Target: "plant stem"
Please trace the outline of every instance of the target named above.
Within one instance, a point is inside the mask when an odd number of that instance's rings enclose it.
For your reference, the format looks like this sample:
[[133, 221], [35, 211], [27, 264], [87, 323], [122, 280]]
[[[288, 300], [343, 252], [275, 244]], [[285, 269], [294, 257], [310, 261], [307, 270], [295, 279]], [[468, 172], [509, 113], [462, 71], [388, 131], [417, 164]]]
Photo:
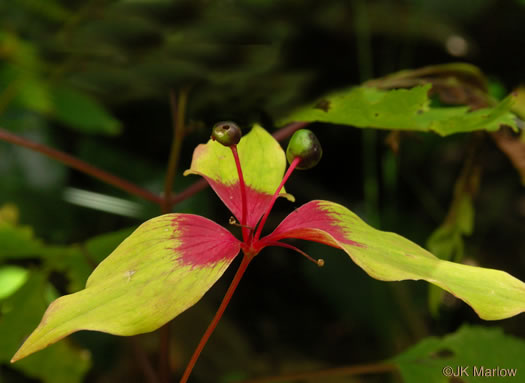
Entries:
[[256, 233], [254, 237], [254, 241], [257, 242], [259, 239], [261, 232], [275, 202], [278, 197], [281, 190], [284, 185], [294, 170], [301, 160], [302, 159], [296, 156], [292, 162], [286, 172], [280, 184], [274, 194], [267, 209], [258, 226]]
[[134, 351], [135, 356], [137, 359], [137, 361], [142, 369], [147, 382], [150, 383], [160, 383], [156, 375], [146, 354], [143, 349], [138, 340], [138, 336], [129, 337], [129, 341]]
[[308, 380], [316, 378], [332, 376], [348, 376], [368, 374], [376, 374], [397, 371], [397, 365], [386, 362], [379, 362], [381, 363], [366, 364], [343, 367], [307, 372], [291, 374], [285, 374], [277, 376], [251, 379], [241, 381], [240, 383], [270, 383], [290, 381]]
[[246, 227], [247, 215], [247, 199], [246, 188], [243, 176], [240, 160], [237, 149], [236, 144], [230, 147], [232, 151], [233, 156], [235, 160], [239, 181], [241, 196], [242, 209], [241, 222], [243, 240], [246, 244], [248, 240], [249, 229]]
[[93, 166], [81, 160], [62, 152], [42, 144], [36, 143], [25, 138], [12, 134], [4, 129], [0, 129], [0, 140], [21, 146], [43, 154], [82, 172], [109, 184], [127, 192], [160, 205], [162, 202], [162, 198], [132, 183]]
[[[173, 206], [171, 194], [180, 156], [185, 127], [185, 113], [187, 101], [188, 88], [184, 88], [179, 91], [179, 97], [178, 102], [174, 91], [170, 90], [170, 104], [172, 115], [172, 122], [173, 134], [164, 187], [163, 202], [161, 208], [161, 212], [165, 214], [169, 213]], [[170, 328], [171, 320], [160, 329], [159, 334], [160, 339], [159, 348], [159, 379], [161, 383], [168, 383], [170, 379]]]
[[311, 123], [309, 122], [293, 122], [278, 130], [271, 135], [278, 141], [281, 141], [289, 137], [296, 131], [305, 127]]
[[173, 137], [170, 152], [164, 187], [164, 200], [162, 208], [164, 214], [170, 212], [173, 204], [172, 203], [171, 194], [180, 156], [180, 152], [182, 147], [182, 142], [184, 137], [185, 109], [186, 109], [188, 89], [184, 88], [179, 91], [179, 99], [177, 103], [174, 91], [170, 91], [170, 103], [172, 114]]
[[241, 263], [219, 307], [213, 319], [204, 333], [189, 362], [187, 365], [182, 377], [179, 383], [186, 383], [203, 349], [211, 335], [215, 329], [222, 316], [232, 297], [249, 264], [254, 255], [245, 253]]

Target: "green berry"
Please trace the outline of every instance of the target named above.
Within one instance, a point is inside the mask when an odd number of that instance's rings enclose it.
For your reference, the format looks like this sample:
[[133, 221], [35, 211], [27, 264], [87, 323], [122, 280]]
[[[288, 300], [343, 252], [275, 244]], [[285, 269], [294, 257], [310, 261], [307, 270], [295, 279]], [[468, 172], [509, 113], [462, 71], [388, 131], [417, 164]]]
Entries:
[[305, 129], [300, 129], [294, 133], [290, 140], [286, 153], [287, 159], [290, 165], [295, 158], [299, 157], [301, 160], [297, 166], [297, 169], [309, 169], [315, 166], [320, 160], [322, 156], [322, 149], [319, 141], [312, 131]]
[[241, 138], [242, 134], [240, 129], [236, 123], [229, 121], [223, 121], [217, 123], [214, 125], [211, 138], [217, 141], [223, 145], [229, 147], [238, 144]]

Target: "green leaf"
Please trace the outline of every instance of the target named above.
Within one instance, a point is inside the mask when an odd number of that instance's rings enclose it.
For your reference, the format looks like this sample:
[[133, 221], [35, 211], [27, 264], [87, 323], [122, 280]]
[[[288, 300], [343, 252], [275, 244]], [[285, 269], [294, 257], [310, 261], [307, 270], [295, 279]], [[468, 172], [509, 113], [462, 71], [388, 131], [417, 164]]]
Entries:
[[11, 258], [25, 258], [38, 256], [44, 247], [43, 243], [34, 237], [32, 228], [28, 226], [16, 226], [9, 223], [0, 222], [0, 259]]
[[432, 85], [428, 84], [410, 89], [400, 89], [385, 91], [369, 87], [355, 87], [330, 94], [293, 112], [285, 118], [279, 121], [278, 125], [283, 125], [290, 122], [297, 121], [313, 122], [317, 121], [338, 124], [350, 125], [363, 128], [370, 127], [385, 129], [423, 130], [415, 117], [429, 110], [429, 99], [427, 94]]
[[[19, 290], [0, 304], [2, 315], [0, 319], [0, 334], [2, 334], [2, 347], [0, 347], [0, 362], [8, 362], [11, 357], [27, 335], [38, 322], [47, 305], [43, 294], [46, 289], [46, 282], [44, 276], [40, 274], [33, 274]], [[84, 376], [90, 367], [90, 356], [87, 351], [75, 349], [67, 341], [52, 346], [40, 353], [32, 356], [12, 366], [27, 375], [47, 383], [71, 383], [82, 382]]]
[[280, 126], [294, 121], [315, 122], [323, 122], [337, 124], [350, 125], [361, 128], [368, 128], [421, 131], [433, 131], [443, 136], [458, 133], [482, 130], [494, 131], [499, 129], [501, 125], [507, 125], [516, 129], [516, 124], [514, 116], [510, 111], [514, 102], [514, 96], [509, 96], [494, 107], [469, 111], [469, 107], [449, 107], [431, 108], [428, 95], [431, 85], [427, 84], [409, 89], [396, 89], [387, 91], [363, 86], [336, 92], [320, 99], [311, 104], [298, 109], [279, 121]]
[[465, 367], [464, 371], [469, 375], [463, 373], [460, 379], [466, 382], [495, 382], [516, 381], [511, 375], [519, 376], [523, 375], [523, 355], [525, 355], [525, 341], [504, 334], [502, 330], [498, 328], [470, 327], [465, 325], [455, 333], [441, 338], [430, 337], [425, 339], [415, 346], [392, 359], [399, 368], [404, 382], [409, 383], [429, 382], [434, 383], [444, 383], [452, 381], [450, 377], [444, 376], [450, 371], [456, 373], [461, 371], [461, 367]]
[[72, 128], [88, 133], [95, 133], [116, 134], [120, 132], [121, 128], [120, 122], [109, 114], [105, 107], [97, 100], [86, 93], [70, 88], [62, 86], [56, 86], [51, 89], [51, 95], [54, 107], [52, 114], [58, 119]]
[[28, 272], [26, 269], [16, 266], [4, 266], [0, 268], [0, 299], [4, 299], [12, 294], [26, 282], [28, 276]]
[[48, 308], [41, 322], [13, 357], [13, 362], [25, 357], [79, 330], [94, 330], [119, 335], [133, 335], [155, 330], [197, 302], [224, 272], [240, 250], [240, 242], [222, 227], [203, 217], [187, 214], [168, 214], [147, 221], [117, 247], [95, 270], [88, 279], [85, 290], [58, 298]]
[[343, 206], [327, 201], [312, 201], [297, 209], [282, 221], [275, 231], [261, 240], [271, 243], [284, 238], [296, 238], [310, 240], [341, 248], [350, 256], [353, 261], [372, 277], [383, 281], [425, 280], [448, 291], [472, 307], [482, 319], [493, 320], [508, 318], [525, 311], [525, 283], [502, 271], [471, 266], [441, 260], [411, 241], [396, 234], [377, 230], [368, 225], [352, 212]]

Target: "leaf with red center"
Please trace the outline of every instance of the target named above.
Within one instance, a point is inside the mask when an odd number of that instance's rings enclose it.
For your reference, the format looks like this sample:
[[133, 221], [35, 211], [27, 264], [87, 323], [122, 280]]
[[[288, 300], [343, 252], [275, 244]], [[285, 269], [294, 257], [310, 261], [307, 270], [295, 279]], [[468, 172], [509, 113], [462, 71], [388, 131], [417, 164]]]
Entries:
[[482, 319], [491, 320], [507, 318], [525, 311], [525, 283], [502, 271], [465, 265], [441, 260], [414, 243], [396, 234], [377, 230], [368, 225], [348, 209], [335, 203], [324, 201], [312, 201], [297, 209], [284, 219], [274, 232], [262, 239], [262, 243], [268, 243], [287, 238], [294, 238], [310, 240], [341, 248], [363, 269], [373, 278], [386, 281], [415, 280], [425, 280], [446, 290], [470, 305]]
[[147, 221], [138, 228], [111, 253], [91, 274], [84, 290], [58, 298], [48, 308], [41, 322], [14, 356], [13, 362], [52, 344], [72, 333], [81, 330], [94, 330], [119, 335], [133, 335], [153, 331], [196, 303], [224, 272], [240, 250], [240, 242], [221, 226], [203, 217], [187, 214], [167, 214]]
[[[253, 228], [264, 213], [275, 191], [282, 180], [286, 166], [286, 160], [284, 152], [278, 142], [267, 132], [263, 128], [256, 124], [248, 134], [242, 138], [237, 146], [246, 187], [248, 212], [247, 225]], [[230, 148], [226, 147], [215, 141], [211, 140], [206, 144], [201, 144], [194, 151], [191, 167], [184, 174], [197, 174], [205, 177], [213, 189], [238, 220], [242, 221], [242, 201], [238, 175], [233, 155]], [[280, 195], [293, 201], [293, 197], [285, 193], [284, 187]]]

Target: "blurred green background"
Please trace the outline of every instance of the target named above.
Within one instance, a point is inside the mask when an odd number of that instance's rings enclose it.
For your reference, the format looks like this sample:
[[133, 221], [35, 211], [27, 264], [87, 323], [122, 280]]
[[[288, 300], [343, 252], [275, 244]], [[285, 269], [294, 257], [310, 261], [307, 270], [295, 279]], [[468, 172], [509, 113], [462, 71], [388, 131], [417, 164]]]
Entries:
[[[213, 122], [226, 119], [237, 121], [245, 130], [257, 120], [273, 133], [277, 121], [290, 111], [333, 90], [345, 88], [404, 69], [460, 61], [474, 64], [485, 73], [490, 96], [500, 100], [525, 81], [525, 1], [380, 0], [374, 1], [153, 0], [17, 0], [0, 2], [0, 128], [58, 149], [133, 182], [159, 195], [162, 191], [172, 136], [169, 94], [188, 88], [187, 127], [174, 189], [180, 191], [197, 180], [197, 176], [182, 177], [196, 145], [208, 139]], [[420, 282], [385, 283], [371, 279], [339, 250], [300, 242], [301, 249], [327, 262], [322, 270], [285, 249], [275, 248], [262, 252], [253, 263], [193, 373], [193, 382], [226, 382], [250, 376], [374, 362], [390, 358], [429, 335], [439, 336], [454, 332], [464, 323], [498, 327], [515, 336], [525, 337], [522, 316], [498, 322], [482, 322], [469, 307], [447, 295], [433, 315], [428, 308], [428, 285]], [[43, 360], [19, 367], [9, 365], [13, 345], [7, 334], [19, 324], [28, 333], [52, 298], [81, 288], [94, 263], [101, 261], [137, 225], [161, 212], [158, 207], [29, 150], [0, 141], [0, 226], [0, 237], [0, 382], [145, 382], [133, 351], [137, 344], [154, 360], [157, 350], [158, 334], [138, 336], [136, 342], [100, 333], [78, 333]], [[403, 135], [397, 153], [388, 143], [389, 132], [317, 123], [311, 125], [324, 147], [324, 157], [316, 169], [295, 173], [286, 187], [296, 198], [295, 204], [279, 200], [267, 227], [274, 227], [289, 211], [314, 198], [340, 202], [380, 229], [396, 232], [424, 246], [444, 220], [454, 195], [454, 186], [476, 141], [476, 162], [482, 170], [470, 215], [474, 213], [472, 235], [459, 238], [463, 261], [504, 270], [525, 280], [525, 197], [519, 174], [493, 141], [483, 134], [458, 134], [443, 138], [431, 133]], [[233, 276], [233, 266], [201, 302], [172, 322], [171, 361], [174, 376], [179, 376]], [[201, 214], [226, 226], [231, 215], [208, 188], [174, 207], [174, 211]], [[380, 375], [363, 378], [335, 377], [325, 382], [397, 381], [398, 375]], [[19, 317], [11, 316], [18, 305], [28, 309]], [[24, 286], [2, 294], [2, 286]]]

